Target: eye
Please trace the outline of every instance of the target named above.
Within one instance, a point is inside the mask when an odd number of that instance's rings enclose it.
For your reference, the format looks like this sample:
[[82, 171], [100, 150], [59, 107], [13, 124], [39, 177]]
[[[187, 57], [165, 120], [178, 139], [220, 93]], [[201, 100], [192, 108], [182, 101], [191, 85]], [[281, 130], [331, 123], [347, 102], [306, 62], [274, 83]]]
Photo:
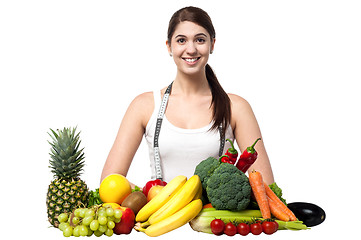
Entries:
[[177, 42], [178, 43], [183, 44], [187, 41], [183, 38], [180, 38], [176, 40]]
[[206, 40], [203, 38], [198, 38], [196, 41], [200, 43], [204, 43]]

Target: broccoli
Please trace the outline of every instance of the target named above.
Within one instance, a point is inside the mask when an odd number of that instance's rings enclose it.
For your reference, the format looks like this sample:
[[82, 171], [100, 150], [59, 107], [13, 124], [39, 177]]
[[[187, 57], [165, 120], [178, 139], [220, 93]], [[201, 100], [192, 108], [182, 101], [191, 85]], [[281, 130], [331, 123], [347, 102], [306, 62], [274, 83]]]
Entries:
[[251, 192], [251, 187], [249, 183], [248, 177], [235, 166], [228, 163], [221, 163], [219, 167], [215, 169], [212, 175], [208, 179], [206, 189], [207, 195], [213, 207], [219, 210], [241, 210], [246, 209], [250, 202]]
[[219, 167], [221, 163], [220, 162], [219, 160], [213, 157], [209, 157], [198, 164], [195, 169], [194, 175], [198, 175], [200, 178], [202, 185], [203, 189], [205, 190], [207, 186], [207, 182], [209, 178], [213, 173], [215, 169]]

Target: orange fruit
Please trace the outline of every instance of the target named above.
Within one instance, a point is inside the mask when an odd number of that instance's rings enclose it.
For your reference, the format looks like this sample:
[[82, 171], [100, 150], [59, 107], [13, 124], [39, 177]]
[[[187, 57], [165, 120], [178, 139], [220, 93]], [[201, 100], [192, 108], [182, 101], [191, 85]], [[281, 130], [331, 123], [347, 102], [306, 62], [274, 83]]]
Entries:
[[105, 203], [114, 203], [121, 204], [124, 199], [131, 193], [131, 187], [129, 182], [123, 175], [119, 174], [111, 174], [104, 178], [100, 185], [99, 190], [100, 199]]

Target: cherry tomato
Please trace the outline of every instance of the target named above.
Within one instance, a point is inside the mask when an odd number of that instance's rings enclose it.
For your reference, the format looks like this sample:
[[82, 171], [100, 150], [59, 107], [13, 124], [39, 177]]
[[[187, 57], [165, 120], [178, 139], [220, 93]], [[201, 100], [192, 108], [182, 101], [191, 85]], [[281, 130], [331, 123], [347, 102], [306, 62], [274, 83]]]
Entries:
[[212, 220], [212, 221], [210, 225], [212, 233], [216, 235], [220, 235], [223, 234], [225, 227], [225, 226], [224, 222], [220, 219], [216, 219]]
[[249, 234], [250, 230], [250, 226], [248, 224], [244, 223], [240, 223], [239, 225], [238, 223], [237, 229], [238, 233], [243, 236], [245, 236]]
[[230, 222], [225, 225], [224, 233], [229, 236], [234, 236], [237, 232], [237, 227], [233, 224]]
[[262, 228], [264, 233], [269, 235], [275, 233], [278, 229], [278, 224], [276, 222], [272, 221], [264, 221], [262, 224]]
[[261, 223], [252, 223], [250, 227], [250, 230], [253, 235], [258, 235], [262, 233], [262, 227]]
[[275, 226], [276, 230], [277, 231], [279, 227], [279, 225], [277, 221], [274, 221]]

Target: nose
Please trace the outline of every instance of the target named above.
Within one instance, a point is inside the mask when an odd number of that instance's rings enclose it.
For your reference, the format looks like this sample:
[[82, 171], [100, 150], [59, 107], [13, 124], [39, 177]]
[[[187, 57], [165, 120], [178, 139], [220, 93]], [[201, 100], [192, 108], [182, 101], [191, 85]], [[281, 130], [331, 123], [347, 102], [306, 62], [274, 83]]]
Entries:
[[197, 53], [197, 49], [195, 43], [191, 41], [189, 41], [187, 45], [186, 51], [188, 53], [186, 54], [193, 55]]

